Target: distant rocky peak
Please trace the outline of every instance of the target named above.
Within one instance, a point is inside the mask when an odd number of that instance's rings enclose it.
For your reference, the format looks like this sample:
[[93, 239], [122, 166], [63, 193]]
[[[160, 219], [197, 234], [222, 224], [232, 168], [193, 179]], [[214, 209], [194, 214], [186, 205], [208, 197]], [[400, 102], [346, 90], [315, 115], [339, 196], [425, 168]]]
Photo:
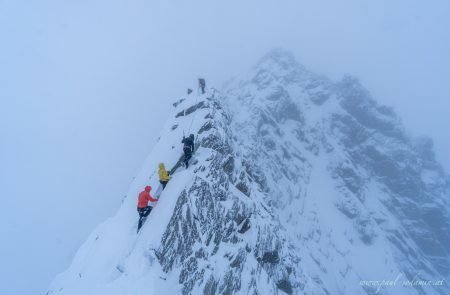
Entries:
[[272, 50], [262, 57], [258, 62], [256, 66], [260, 68], [264, 68], [264, 67], [272, 69], [271, 67], [276, 64], [280, 66], [285, 69], [303, 67], [296, 59], [292, 53], [281, 48], [277, 48]]
[[280, 49], [274, 49], [260, 59], [252, 69], [252, 73], [253, 77], [252, 82], [256, 84], [261, 88], [263, 88], [273, 82], [276, 82], [282, 85], [301, 81], [304, 76], [311, 77], [313, 74], [306, 69], [303, 65], [298, 62], [292, 54], [287, 51]]

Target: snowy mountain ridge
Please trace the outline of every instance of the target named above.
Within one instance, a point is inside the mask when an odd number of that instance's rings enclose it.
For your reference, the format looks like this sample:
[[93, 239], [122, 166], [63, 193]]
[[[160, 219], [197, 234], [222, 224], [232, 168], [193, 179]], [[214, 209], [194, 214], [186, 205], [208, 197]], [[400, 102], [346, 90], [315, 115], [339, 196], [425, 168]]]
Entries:
[[[192, 95], [177, 101], [173, 115], [168, 120], [159, 140], [134, 181], [117, 215], [98, 227], [78, 252], [70, 268], [55, 279], [45, 294], [375, 294], [378, 286], [361, 285], [361, 281], [395, 279], [400, 274], [406, 279], [420, 278], [429, 280], [450, 279], [450, 225], [449, 210], [450, 180], [434, 158], [431, 141], [425, 139], [413, 140], [407, 135], [395, 113], [389, 108], [378, 105], [356, 79], [347, 77], [337, 84], [307, 70], [289, 54], [279, 49], [267, 54], [243, 79], [231, 81], [222, 94], [214, 90], [200, 96]], [[182, 153], [180, 141], [184, 133], [195, 133], [198, 148], [194, 156], [194, 164], [188, 169], [178, 168], [140, 233], [136, 236], [136, 196], [147, 183], [157, 188], [158, 180], [154, 171], [160, 161], [172, 168]], [[447, 294], [450, 289], [446, 286], [387, 287], [377, 291], [381, 294]]]

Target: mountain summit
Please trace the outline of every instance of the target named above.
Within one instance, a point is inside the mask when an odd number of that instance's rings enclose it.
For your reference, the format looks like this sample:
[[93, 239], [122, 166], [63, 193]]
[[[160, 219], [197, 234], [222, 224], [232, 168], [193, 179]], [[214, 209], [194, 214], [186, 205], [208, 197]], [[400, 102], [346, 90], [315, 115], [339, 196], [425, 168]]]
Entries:
[[[223, 91], [210, 90], [204, 95], [189, 95], [174, 102], [174, 109], [156, 144], [133, 183], [118, 213], [95, 230], [78, 252], [70, 268], [56, 278], [45, 294], [371, 294], [449, 294], [450, 286], [434, 284], [439, 280], [450, 281], [450, 218], [449, 210], [450, 180], [434, 157], [431, 140], [427, 139], [413, 139], [407, 134], [393, 110], [377, 103], [355, 78], [347, 77], [337, 83], [309, 71], [284, 50], [273, 50], [244, 76], [229, 83]], [[189, 168], [178, 167], [140, 232], [136, 235], [137, 218], [136, 197], [146, 184], [158, 187], [156, 169], [161, 161], [168, 167], [174, 167], [182, 154], [181, 138], [191, 133], [195, 135], [196, 150]], [[395, 285], [381, 287], [374, 282], [384, 280], [397, 280]], [[432, 281], [430, 285], [412, 284], [416, 281]]]

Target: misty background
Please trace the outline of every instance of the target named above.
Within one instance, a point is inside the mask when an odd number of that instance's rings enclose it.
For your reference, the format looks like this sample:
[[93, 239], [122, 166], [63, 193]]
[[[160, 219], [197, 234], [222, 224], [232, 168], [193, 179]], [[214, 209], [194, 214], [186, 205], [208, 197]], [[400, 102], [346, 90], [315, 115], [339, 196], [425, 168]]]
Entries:
[[0, 252], [2, 264], [0, 271], [0, 294], [41, 294], [55, 276], [68, 267], [75, 252], [95, 226], [115, 213], [132, 179], [155, 142], [175, 99], [183, 95], [188, 87], [196, 89], [197, 77], [205, 77], [208, 85], [219, 89], [225, 81], [244, 72], [271, 48], [278, 47], [291, 51], [299, 61], [312, 70], [338, 80], [345, 74], [357, 76], [379, 102], [394, 107], [403, 120], [408, 131], [414, 136], [427, 135], [433, 138], [438, 159], [450, 172], [450, 136], [448, 132], [450, 103], [450, 2], [446, 0], [421, 1], [415, 0], [390, 0], [370, 1], [344, 0], [222, 1], [153, 1], [135, 0], [129, 1], [105, 0], [51, 1], [0, 0]]

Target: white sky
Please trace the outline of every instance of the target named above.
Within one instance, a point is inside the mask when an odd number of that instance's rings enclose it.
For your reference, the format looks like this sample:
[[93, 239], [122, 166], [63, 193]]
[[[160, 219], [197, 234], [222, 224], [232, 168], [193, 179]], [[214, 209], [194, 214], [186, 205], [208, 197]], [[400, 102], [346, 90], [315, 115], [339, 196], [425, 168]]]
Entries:
[[195, 88], [197, 76], [205, 76], [208, 85], [218, 88], [226, 80], [244, 71], [272, 47], [281, 47], [291, 51], [310, 69], [327, 75], [336, 81], [345, 73], [357, 76], [379, 101], [395, 107], [412, 135], [432, 135], [440, 161], [450, 170], [450, 136], [448, 132], [450, 103], [450, 2], [446, 0], [423, 1], [413, 0], [380, 0], [376, 1], [336, 0], [210, 1], [79, 0], [73, 1], [44, 0], [40, 1], [0, 0], [0, 185], [1, 189], [0, 226], [2, 266], [0, 270], [0, 294], [36, 294], [45, 288], [54, 276], [68, 266], [75, 251], [96, 225], [117, 210], [132, 178], [156, 139], [170, 109], [171, 100], [184, 94], [187, 87]]

